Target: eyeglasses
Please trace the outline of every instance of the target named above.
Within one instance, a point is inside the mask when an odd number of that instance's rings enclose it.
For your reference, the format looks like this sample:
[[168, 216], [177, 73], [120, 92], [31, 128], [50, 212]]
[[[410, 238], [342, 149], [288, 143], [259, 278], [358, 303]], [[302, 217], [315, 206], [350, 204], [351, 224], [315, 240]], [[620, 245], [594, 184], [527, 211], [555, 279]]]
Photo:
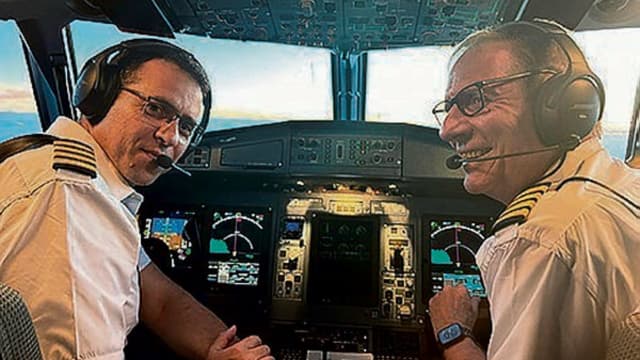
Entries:
[[177, 121], [180, 144], [187, 144], [192, 140], [198, 126], [196, 122], [188, 116], [180, 115], [178, 110], [174, 106], [163, 100], [150, 96], [146, 96], [135, 90], [128, 88], [122, 87], [121, 90], [133, 95], [143, 101], [142, 110], [145, 116], [152, 120], [157, 127], [161, 126], [163, 121], [168, 124]]
[[494, 87], [503, 85], [509, 82], [535, 75], [544, 74], [557, 74], [556, 70], [548, 69], [539, 69], [541, 70], [528, 71], [502, 77], [479, 81], [466, 86], [460, 90], [457, 94], [450, 99], [441, 101], [434, 106], [432, 112], [439, 126], [442, 127], [446, 118], [455, 104], [461, 113], [469, 117], [476, 115], [486, 106], [487, 102], [484, 92], [484, 88], [489, 87]]

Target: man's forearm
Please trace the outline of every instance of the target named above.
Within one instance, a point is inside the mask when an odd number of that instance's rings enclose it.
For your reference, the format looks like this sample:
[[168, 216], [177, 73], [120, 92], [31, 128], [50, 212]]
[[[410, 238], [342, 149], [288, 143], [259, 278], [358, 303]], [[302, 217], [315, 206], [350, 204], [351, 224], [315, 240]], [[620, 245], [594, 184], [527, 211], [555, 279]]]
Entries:
[[452, 346], [444, 351], [444, 358], [447, 360], [485, 360], [486, 356], [483, 351], [474, 341], [469, 338], [465, 338], [465, 339], [458, 343]]
[[210, 346], [218, 335], [227, 328], [223, 321], [201, 304], [196, 301], [193, 297], [161, 273], [156, 266], [152, 264], [143, 270], [141, 278], [142, 298], [141, 314], [142, 320], [149, 327], [177, 352], [183, 356], [194, 359], [205, 359]]

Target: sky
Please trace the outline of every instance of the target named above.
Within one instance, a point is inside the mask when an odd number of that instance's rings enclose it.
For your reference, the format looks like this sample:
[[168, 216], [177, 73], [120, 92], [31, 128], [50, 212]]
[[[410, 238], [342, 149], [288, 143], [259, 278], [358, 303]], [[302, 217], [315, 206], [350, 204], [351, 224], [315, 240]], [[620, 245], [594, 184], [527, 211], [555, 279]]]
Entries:
[[35, 102], [34, 102], [30, 83], [20, 41], [17, 33], [15, 23], [6, 21], [0, 21], [0, 42], [5, 50], [3, 55], [0, 59], [0, 100], [0, 112], [4, 111], [23, 112], [36, 112]]

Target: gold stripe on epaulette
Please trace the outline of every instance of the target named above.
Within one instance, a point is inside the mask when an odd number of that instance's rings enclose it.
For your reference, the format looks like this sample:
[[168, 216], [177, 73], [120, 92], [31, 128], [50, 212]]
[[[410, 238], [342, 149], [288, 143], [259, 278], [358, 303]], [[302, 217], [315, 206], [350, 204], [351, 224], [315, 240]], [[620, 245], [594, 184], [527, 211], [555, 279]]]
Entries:
[[82, 148], [87, 151], [93, 153], [93, 148], [89, 145], [83, 142], [74, 139], [60, 138], [56, 140], [56, 143], [63, 145], [77, 146]]
[[96, 158], [94, 154], [93, 149], [87, 149], [86, 147], [80, 146], [76, 144], [67, 142], [61, 142], [55, 141], [55, 146], [54, 150], [59, 151], [68, 151], [86, 155], [87, 156], [92, 158]]
[[69, 148], [65, 146], [58, 147], [54, 147], [54, 156], [65, 156], [77, 158], [82, 161], [85, 161], [91, 163], [95, 163], [96, 161], [95, 156], [89, 152], [76, 150], [75, 148]]
[[97, 175], [97, 166], [94, 151], [90, 146], [79, 141], [71, 139], [60, 139], [53, 142], [53, 169], [66, 169], [89, 176], [94, 179]]
[[493, 233], [508, 226], [516, 223], [520, 224], [525, 222], [538, 201], [550, 187], [550, 183], [543, 183], [526, 189], [515, 197], [514, 199], [498, 218], [491, 229]]
[[515, 203], [519, 203], [531, 200], [537, 201], [544, 193], [538, 192], [540, 193], [534, 193], [525, 195], [514, 200], [509, 206], [510, 207], [514, 205]]
[[512, 202], [515, 202], [519, 200], [525, 196], [533, 194], [538, 193], [542, 194], [548, 190], [550, 186], [550, 183], [543, 183], [526, 189], [516, 196]]
[[536, 198], [532, 198], [530, 199], [524, 199], [517, 202], [511, 204], [508, 208], [503, 211], [503, 215], [507, 214], [509, 212], [517, 210], [524, 207], [529, 207], [527, 208], [532, 209], [535, 205], [538, 199]]
[[500, 216], [496, 222], [496, 224], [497, 224], [509, 218], [518, 217], [522, 216], [525, 220], [529, 214], [532, 208], [528, 207], [523, 207], [525, 208], [514, 209], [516, 210], [511, 211]]

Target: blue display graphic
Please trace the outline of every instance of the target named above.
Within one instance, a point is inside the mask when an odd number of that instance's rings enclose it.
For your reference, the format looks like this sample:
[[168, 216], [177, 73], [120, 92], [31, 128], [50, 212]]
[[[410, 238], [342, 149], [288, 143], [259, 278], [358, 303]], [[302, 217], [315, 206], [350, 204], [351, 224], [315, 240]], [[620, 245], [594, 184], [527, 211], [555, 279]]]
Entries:
[[236, 210], [217, 210], [212, 213], [211, 235], [209, 242], [209, 253], [207, 279], [211, 284], [220, 284], [238, 286], [257, 286], [259, 282], [261, 250], [267, 235], [264, 225], [265, 221], [265, 213], [256, 211], [245, 211], [234, 209]]
[[442, 273], [443, 281], [443, 285], [456, 286], [460, 284], [465, 285], [471, 296], [478, 296], [482, 297], [486, 296], [485, 290], [481, 280], [481, 276], [477, 274], [464, 274], [446, 273]]
[[171, 268], [191, 266], [191, 257], [193, 249], [193, 242], [192, 237], [187, 229], [188, 224], [194, 220], [195, 215], [195, 211], [169, 210], [157, 210], [153, 216], [144, 219], [143, 239], [156, 239], [162, 241], [167, 247], [170, 252], [171, 264]]
[[444, 285], [454, 286], [460, 284], [464, 284], [472, 296], [487, 296], [481, 280], [479, 269], [476, 263], [475, 256], [485, 238], [488, 221], [453, 219], [432, 219], [428, 221], [429, 227], [428, 231], [430, 244], [431, 281], [432, 293], [440, 292]]
[[162, 218], [154, 217], [152, 219], [151, 232], [151, 236], [161, 239], [169, 246], [170, 250], [174, 250], [181, 247], [183, 240], [182, 233], [188, 221], [187, 219], [179, 218]]
[[298, 239], [302, 237], [304, 222], [304, 220], [296, 219], [286, 219], [283, 224], [282, 239]]

